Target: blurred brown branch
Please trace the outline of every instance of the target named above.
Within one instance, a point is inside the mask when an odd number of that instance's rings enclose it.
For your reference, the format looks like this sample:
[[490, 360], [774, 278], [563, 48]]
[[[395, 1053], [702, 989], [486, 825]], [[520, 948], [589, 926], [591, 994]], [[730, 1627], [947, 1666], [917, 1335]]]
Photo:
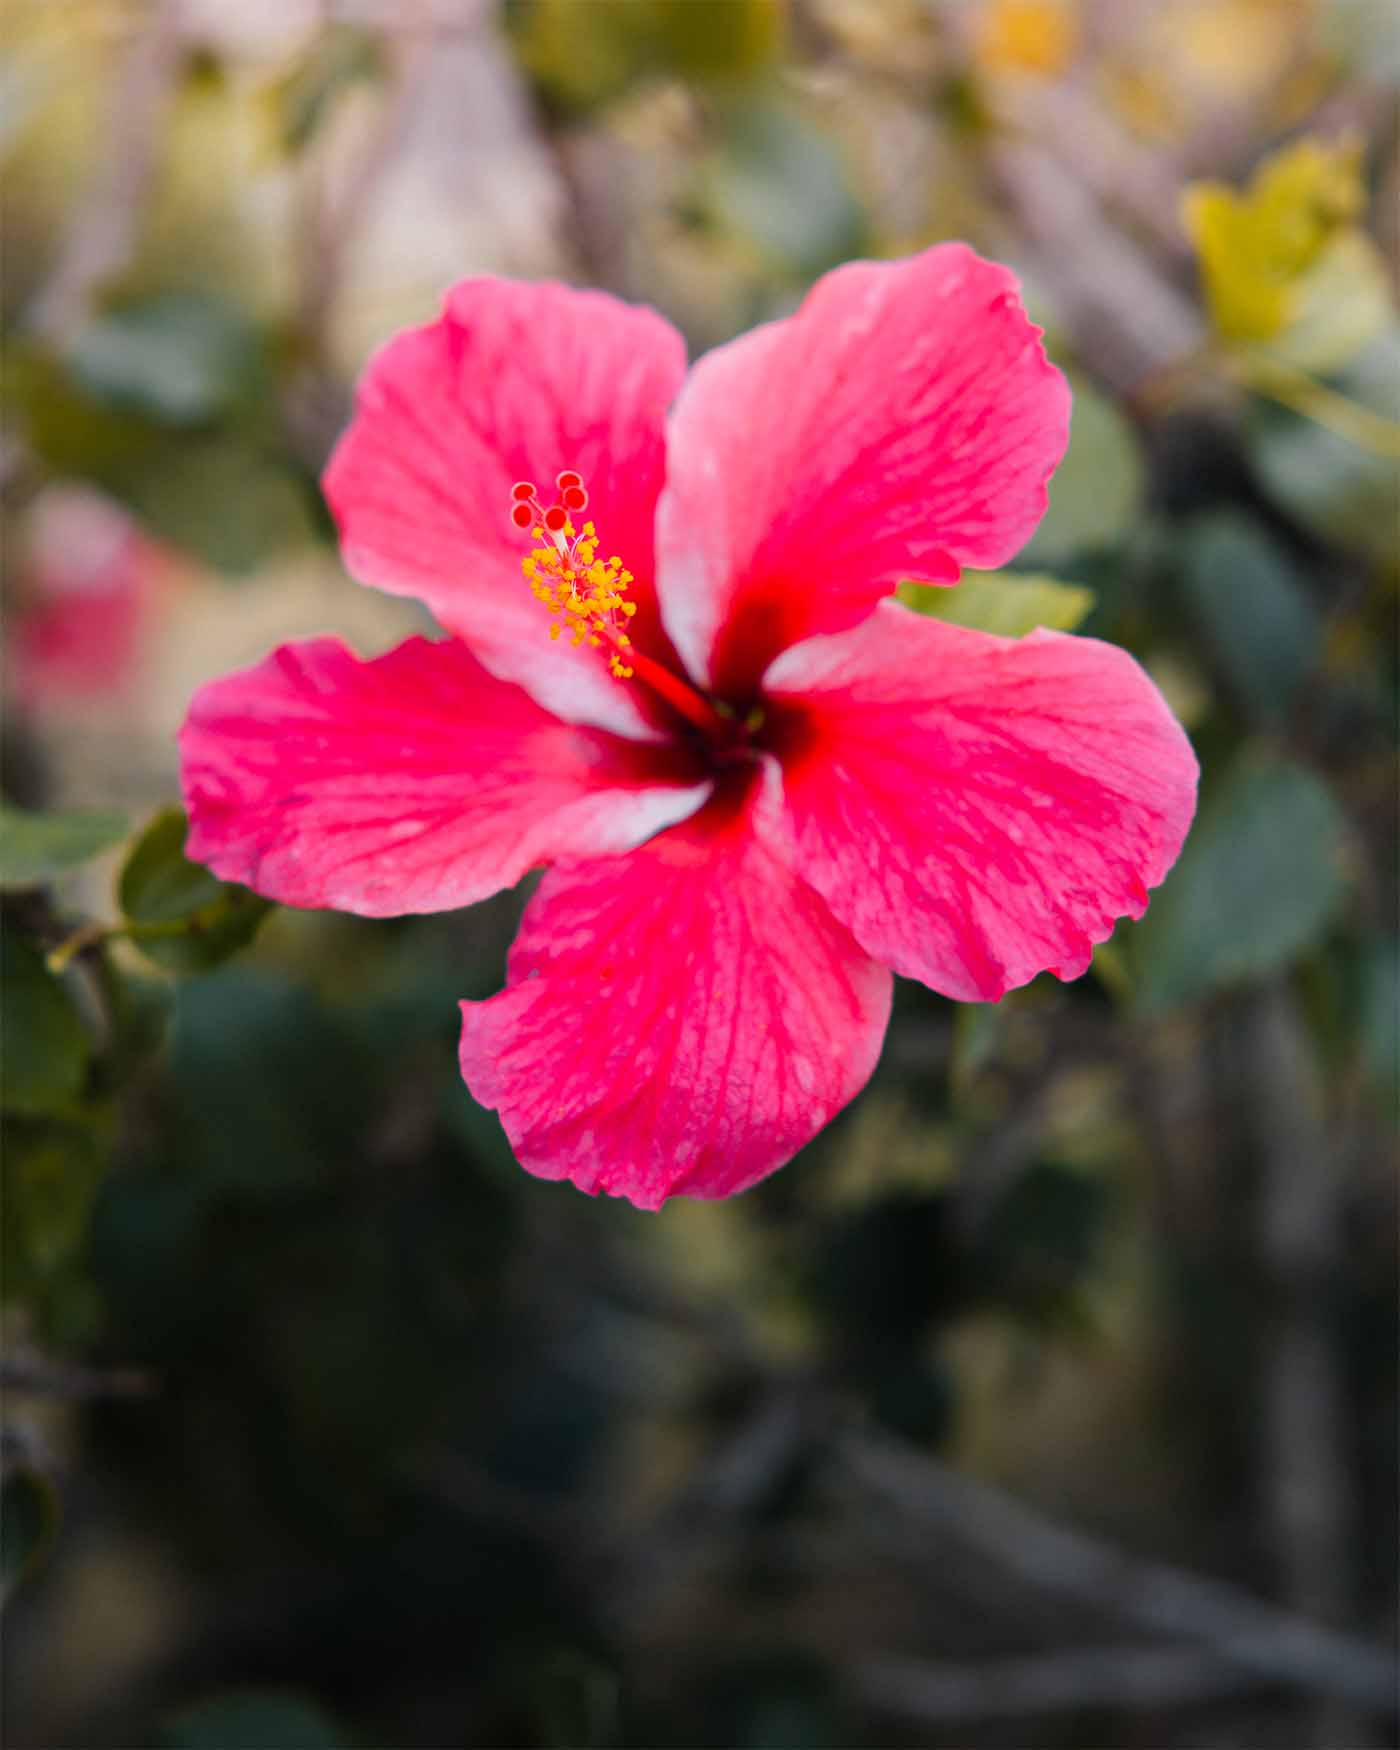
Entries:
[[104, 1370], [51, 1361], [30, 1355], [10, 1355], [0, 1359], [0, 1390], [67, 1400], [89, 1400], [150, 1396], [159, 1388], [151, 1374], [133, 1369]]
[[1046, 287], [1076, 349], [1095, 360], [1097, 374], [1114, 389], [1130, 391], [1145, 378], [1196, 351], [1203, 337], [1201, 318], [1189, 300], [1160, 272], [1153, 257], [1105, 215], [1091, 191], [1037, 146], [1008, 142], [994, 149], [990, 158], [993, 183], [1027, 249], [1035, 278]]
[[1311, 1688], [1343, 1698], [1357, 1707], [1389, 1714], [1396, 1712], [1400, 1665], [1391, 1655], [1355, 1638], [1261, 1602], [1230, 1585], [1161, 1564], [1136, 1559], [1080, 1531], [1067, 1528], [997, 1490], [886, 1439], [862, 1432], [839, 1436], [834, 1446], [839, 1464], [867, 1488], [919, 1522], [944, 1529], [1027, 1584], [1081, 1600], [1138, 1627], [1210, 1646], [1216, 1656], [1277, 1682]]
[[1072, 1649], [1042, 1657], [1001, 1660], [970, 1665], [896, 1658], [858, 1660], [845, 1674], [846, 1687], [858, 1700], [887, 1712], [920, 1720], [952, 1721], [979, 1718], [1011, 1718], [1087, 1708], [1158, 1709], [1183, 1706], [1237, 1694], [1271, 1679], [1212, 1653], [1183, 1648], [1112, 1646]]
[[301, 332], [321, 346], [354, 239], [373, 212], [376, 194], [405, 136], [434, 49], [430, 23], [417, 8], [405, 7], [395, 27], [386, 31], [382, 46], [387, 65], [386, 88], [375, 124], [363, 144], [359, 158], [343, 176], [337, 193], [333, 194], [315, 161], [306, 165], [308, 193], [303, 242], [303, 262], [298, 313]]

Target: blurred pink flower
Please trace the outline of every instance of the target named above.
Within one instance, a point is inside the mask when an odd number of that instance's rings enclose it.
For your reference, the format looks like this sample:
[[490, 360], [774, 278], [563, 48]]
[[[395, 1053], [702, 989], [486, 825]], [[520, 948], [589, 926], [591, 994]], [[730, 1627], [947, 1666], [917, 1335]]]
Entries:
[[1045, 631], [1017, 641], [949, 627], [886, 600], [900, 578], [942, 583], [1009, 559], [1037, 525], [1066, 436], [1070, 397], [1018, 302], [1013, 276], [957, 244], [901, 262], [849, 264], [821, 280], [797, 312], [706, 355], [686, 378], [682, 339], [657, 315], [597, 293], [479, 279], [455, 288], [439, 321], [393, 338], [372, 361], [325, 481], [351, 572], [384, 590], [423, 597], [452, 636], [363, 661], [333, 639], [289, 646], [198, 693], [182, 736], [191, 856], [279, 901], [380, 915], [458, 908], [552, 864], [528, 905], [501, 994], [462, 1006], [461, 1071], [530, 1172], [656, 1208], [672, 1193], [718, 1198], [743, 1190], [785, 1162], [861, 1089], [876, 1062], [889, 1011], [892, 969], [959, 999], [992, 1000], [1044, 970], [1077, 977], [1120, 915], [1138, 916], [1176, 856], [1193, 813], [1196, 764], [1185, 736], [1138, 664], [1116, 647]]
[[142, 637], [159, 577], [170, 569], [162, 552], [117, 504], [95, 492], [75, 485], [47, 488], [33, 503], [26, 525], [19, 595], [8, 645], [8, 665], [16, 697], [26, 708], [118, 698], [128, 689], [139, 671]]

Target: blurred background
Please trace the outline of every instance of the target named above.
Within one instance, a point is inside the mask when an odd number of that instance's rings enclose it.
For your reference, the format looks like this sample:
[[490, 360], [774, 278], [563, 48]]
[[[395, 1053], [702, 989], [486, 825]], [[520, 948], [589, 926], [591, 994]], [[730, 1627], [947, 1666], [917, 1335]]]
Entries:
[[[149, 0], [10, 0], [3, 23], [5, 739], [4, 1731], [9, 1746], [1126, 1746], [1362, 1747], [1396, 1742], [1396, 708], [1400, 327], [1396, 320], [1400, 29], [1386, 0]], [[657, 305], [700, 351], [793, 306], [816, 275], [851, 256], [899, 254], [953, 236], [1013, 265], [1077, 401], [1047, 520], [1011, 574], [970, 579], [932, 608], [997, 631], [1076, 626], [1133, 650], [1188, 724], [1203, 764], [1202, 814], [1144, 924], [1122, 927], [1086, 977], [964, 1009], [905, 984], [869, 1090], [789, 1167], [742, 1199], [646, 1214], [527, 1178], [455, 1072], [456, 1001], [498, 989], [523, 891], [455, 916], [379, 923], [274, 909], [184, 864], [173, 736], [194, 686], [290, 637], [335, 630], [372, 653], [423, 624], [416, 608], [348, 581], [316, 483], [368, 350], [470, 272], [561, 277]]]

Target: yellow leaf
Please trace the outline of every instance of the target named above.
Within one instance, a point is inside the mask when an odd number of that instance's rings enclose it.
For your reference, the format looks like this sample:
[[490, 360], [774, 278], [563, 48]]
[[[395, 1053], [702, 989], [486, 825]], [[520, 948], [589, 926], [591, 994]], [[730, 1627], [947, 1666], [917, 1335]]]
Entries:
[[1307, 138], [1264, 161], [1243, 193], [1211, 181], [1190, 185], [1183, 200], [1183, 222], [1197, 249], [1205, 292], [1215, 326], [1222, 339], [1234, 343], [1278, 342], [1296, 325], [1307, 325], [1302, 344], [1310, 359], [1317, 350], [1318, 311], [1326, 305], [1326, 324], [1333, 330], [1327, 352], [1336, 354], [1340, 334], [1360, 333], [1362, 346], [1374, 334], [1377, 278], [1369, 258], [1360, 272], [1357, 265], [1370, 247], [1357, 225], [1366, 205], [1359, 141], [1330, 144]]

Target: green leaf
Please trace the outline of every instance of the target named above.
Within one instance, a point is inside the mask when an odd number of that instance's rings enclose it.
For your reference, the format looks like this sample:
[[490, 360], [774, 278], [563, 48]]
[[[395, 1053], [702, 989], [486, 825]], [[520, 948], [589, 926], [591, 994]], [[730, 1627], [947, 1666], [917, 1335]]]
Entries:
[[28, 1468], [18, 1468], [6, 1475], [0, 1487], [0, 1600], [7, 1601], [15, 1588], [40, 1559], [56, 1534], [60, 1513], [57, 1494], [48, 1480]]
[[0, 1087], [5, 1111], [28, 1115], [59, 1113], [71, 1107], [82, 1090], [90, 1052], [90, 1043], [86, 1029], [60, 981], [49, 970], [40, 952], [7, 928], [0, 953], [0, 988], [3, 994], [4, 1073]]
[[185, 427], [207, 423], [255, 397], [266, 377], [258, 334], [237, 310], [217, 299], [195, 295], [177, 294], [157, 297], [100, 315], [80, 330], [65, 356], [74, 380], [91, 395], [113, 407], [135, 411], [165, 425]]
[[292, 1692], [275, 1690], [245, 1690], [207, 1699], [169, 1721], [158, 1738], [163, 1750], [305, 1750], [345, 1750], [347, 1739], [314, 1702]]
[[1191, 526], [1186, 535], [1182, 578], [1188, 605], [1242, 703], [1260, 722], [1279, 723], [1288, 719], [1300, 686], [1312, 667], [1318, 640], [1318, 615], [1288, 551], [1245, 515], [1228, 511], [1210, 515]]
[[1322, 935], [1343, 897], [1344, 820], [1332, 794], [1314, 773], [1287, 760], [1248, 753], [1237, 761], [1216, 790], [1191, 833], [1179, 863], [1131, 937], [1139, 970], [1138, 1001], [1149, 1012], [1193, 1000], [1223, 987], [1282, 970]]
[[29, 1295], [43, 1286], [62, 1263], [76, 1252], [86, 1235], [93, 1202], [107, 1159], [94, 1128], [75, 1123], [9, 1118], [5, 1122], [3, 1163], [5, 1297]]
[[149, 957], [170, 971], [191, 972], [210, 969], [250, 942], [270, 908], [270, 903], [237, 884], [225, 883], [183, 855], [188, 826], [183, 810], [172, 807], [157, 815], [136, 843], [120, 876], [118, 896], [131, 936]]
[[119, 877], [118, 896], [123, 912], [132, 923], [152, 924], [183, 920], [220, 899], [223, 883], [208, 870], [187, 860], [183, 853], [189, 825], [183, 809], [172, 806], [158, 813], [138, 839]]
[[921, 614], [954, 624], [1016, 638], [1039, 627], [1070, 632], [1082, 622], [1095, 606], [1094, 592], [1081, 585], [1063, 582], [1042, 574], [985, 573], [967, 572], [956, 586], [943, 587], [904, 583], [897, 588], [897, 599]]
[[39, 885], [91, 860], [127, 835], [130, 826], [125, 816], [114, 813], [36, 813], [0, 804], [0, 888], [11, 890]]
[[1057, 568], [1083, 553], [1111, 546], [1126, 537], [1135, 525], [1142, 501], [1144, 473], [1136, 431], [1115, 405], [1075, 373], [1070, 376], [1073, 398], [1069, 442], [1066, 454], [1050, 481], [1048, 510], [1020, 557], [1024, 564]]
[[271, 908], [271, 903], [243, 888], [227, 884], [219, 901], [192, 914], [178, 930], [159, 932], [139, 926], [130, 932], [143, 953], [166, 971], [181, 974], [205, 973], [250, 944]]

